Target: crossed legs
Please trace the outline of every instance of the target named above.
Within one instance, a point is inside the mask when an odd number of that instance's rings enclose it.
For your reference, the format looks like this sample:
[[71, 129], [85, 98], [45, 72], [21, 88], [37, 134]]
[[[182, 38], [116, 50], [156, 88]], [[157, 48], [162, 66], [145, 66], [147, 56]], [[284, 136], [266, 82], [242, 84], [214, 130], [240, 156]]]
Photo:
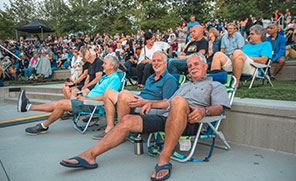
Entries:
[[116, 112], [115, 105], [117, 104], [118, 96], [119, 93], [116, 91], [112, 89], [109, 89], [105, 91], [103, 98], [104, 104], [106, 115], [106, 120], [107, 126], [105, 130], [105, 133], [108, 133], [114, 126], [114, 117]]
[[235, 50], [232, 57], [233, 71], [233, 73], [237, 80], [236, 85], [237, 88], [239, 85], [240, 78], [243, 71], [244, 66], [247, 59], [247, 57], [245, 53], [244, 53], [240, 50]]
[[228, 60], [229, 59], [224, 53], [220, 52], [215, 53], [212, 64], [211, 69], [212, 70], [221, 70], [222, 68], [226, 70], [227, 71], [233, 71], [233, 73], [237, 80], [237, 82], [236, 86], [240, 85], [239, 84], [239, 81], [244, 68], [247, 57], [245, 53], [240, 50], [235, 50], [232, 55], [231, 58], [232, 67], [229, 65]]
[[126, 90], [124, 90], [120, 92], [118, 92], [112, 89], [107, 89], [109, 90], [106, 90], [103, 97], [106, 116], [107, 128], [105, 129], [105, 133], [109, 132], [114, 126], [114, 116], [116, 112], [116, 103], [117, 105], [117, 110], [118, 122], [120, 122], [124, 116], [130, 113], [131, 112], [131, 108], [129, 106], [130, 101], [134, 100], [135, 99], [133, 94], [130, 92]]
[[130, 102], [135, 99], [133, 94], [130, 92], [126, 90], [124, 90], [120, 92], [118, 96], [117, 110], [118, 116], [117, 114], [119, 123], [122, 120], [123, 116], [124, 116], [130, 113], [131, 111], [131, 109], [129, 105]]
[[211, 67], [211, 70], [221, 70], [223, 66], [227, 63], [228, 58], [225, 54], [221, 52], [218, 52], [214, 54]]

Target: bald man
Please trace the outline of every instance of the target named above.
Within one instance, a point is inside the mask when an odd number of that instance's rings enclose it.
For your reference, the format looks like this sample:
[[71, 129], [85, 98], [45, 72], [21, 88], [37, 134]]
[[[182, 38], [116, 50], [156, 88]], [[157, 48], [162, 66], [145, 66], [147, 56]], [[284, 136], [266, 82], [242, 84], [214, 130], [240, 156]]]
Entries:
[[208, 49], [208, 43], [206, 39], [204, 37], [204, 31], [202, 26], [192, 26], [194, 27], [190, 28], [190, 34], [191, 36], [189, 42], [184, 46], [185, 50], [179, 54], [177, 59], [171, 59], [169, 60], [168, 69], [169, 73], [173, 74], [177, 74], [183, 72], [187, 72], [187, 65], [186, 60], [191, 54], [199, 52], [200, 53], [204, 55], [207, 53]]
[[206, 71], [208, 67], [205, 57], [199, 53], [190, 56], [187, 60], [188, 71], [192, 79], [181, 86], [169, 100], [156, 101], [145, 104], [142, 108], [142, 114], [147, 112], [152, 108], [162, 108], [168, 110], [165, 113], [157, 115], [146, 114], [142, 115], [127, 114], [122, 119], [114, 128], [110, 130], [104, 138], [93, 147], [87, 150], [76, 157], [61, 161], [60, 164], [66, 167], [70, 167], [75, 168], [80, 167], [89, 169], [92, 168], [97, 168], [96, 157], [123, 143], [130, 132], [149, 133], [160, 131], [165, 131], [166, 134], [164, 147], [161, 153], [154, 171], [150, 180], [165, 180], [169, 178], [171, 173], [172, 165], [169, 161], [175, 147], [179, 139], [183, 132], [190, 135], [194, 134], [195, 136], [200, 121], [206, 116], [215, 116], [220, 115], [223, 110], [230, 107], [226, 87], [219, 83], [212, 81], [212, 79], [206, 77]]

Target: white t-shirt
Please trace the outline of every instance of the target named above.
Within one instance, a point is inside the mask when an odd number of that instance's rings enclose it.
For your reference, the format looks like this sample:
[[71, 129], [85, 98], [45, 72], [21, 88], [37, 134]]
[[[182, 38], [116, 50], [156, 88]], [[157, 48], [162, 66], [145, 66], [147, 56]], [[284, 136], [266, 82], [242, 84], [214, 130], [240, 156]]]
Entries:
[[[170, 45], [168, 43], [160, 41], [154, 43], [151, 49], [147, 48], [147, 47], [146, 45], [143, 49], [142, 47], [141, 53], [139, 57], [138, 62], [139, 63], [147, 57], [148, 59], [152, 59], [153, 54], [158, 51], [165, 51], [170, 48]], [[145, 52], [144, 50], [145, 47]]]

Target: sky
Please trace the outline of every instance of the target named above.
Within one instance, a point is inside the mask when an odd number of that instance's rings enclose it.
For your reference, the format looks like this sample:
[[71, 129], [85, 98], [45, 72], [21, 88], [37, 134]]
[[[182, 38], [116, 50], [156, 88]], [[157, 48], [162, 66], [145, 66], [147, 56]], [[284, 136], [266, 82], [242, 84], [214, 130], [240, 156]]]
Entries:
[[0, 0], [0, 9], [3, 10], [4, 10], [4, 3], [9, 4], [9, 0]]

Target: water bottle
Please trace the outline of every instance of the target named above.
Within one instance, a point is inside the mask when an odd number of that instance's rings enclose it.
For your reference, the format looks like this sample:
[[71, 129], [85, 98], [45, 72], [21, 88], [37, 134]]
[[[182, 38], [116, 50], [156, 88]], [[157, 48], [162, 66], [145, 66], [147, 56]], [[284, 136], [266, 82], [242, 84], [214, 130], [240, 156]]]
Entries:
[[134, 152], [136, 155], [140, 155], [143, 154], [143, 141], [141, 137], [139, 136], [135, 139], [134, 144]]

